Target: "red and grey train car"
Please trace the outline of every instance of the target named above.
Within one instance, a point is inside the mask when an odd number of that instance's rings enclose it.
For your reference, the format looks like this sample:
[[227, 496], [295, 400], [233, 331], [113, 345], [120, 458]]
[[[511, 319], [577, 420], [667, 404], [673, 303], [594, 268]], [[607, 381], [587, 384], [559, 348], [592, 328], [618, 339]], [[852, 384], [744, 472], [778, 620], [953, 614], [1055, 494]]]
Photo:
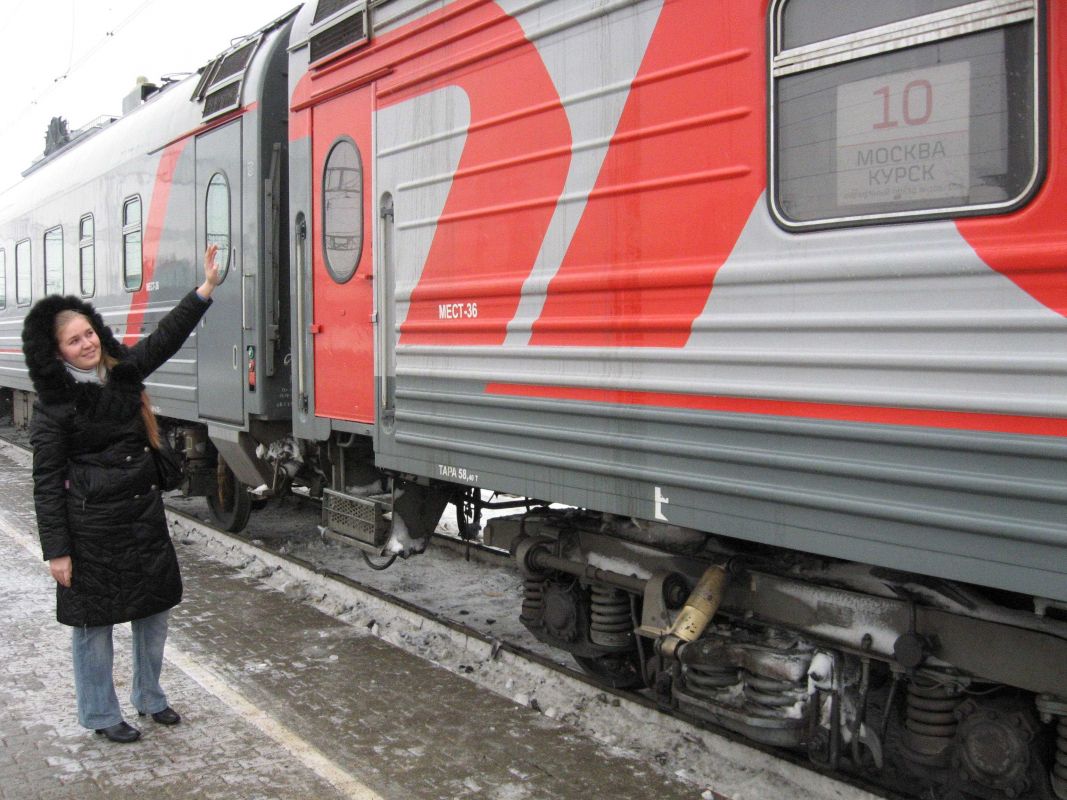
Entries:
[[[115, 299], [111, 319], [130, 337], [187, 284], [195, 255], [211, 236], [229, 243], [233, 264], [215, 310], [171, 378], [149, 387], [210, 472], [201, 482], [224, 520], [240, 522], [248, 483], [277, 493], [295, 481], [321, 494], [328, 528], [382, 554], [415, 552], [450, 499], [477, 515], [485, 489], [532, 499], [526, 511], [490, 521], [489, 536], [509, 541], [526, 579], [521, 619], [540, 639], [573, 653], [586, 668], [613, 684], [643, 686], [673, 708], [765, 744], [806, 752], [814, 763], [936, 796], [1067, 798], [1067, 250], [1064, 97], [1067, 74], [1067, 6], [1039, 0], [924, 0], [913, 2], [585, 0], [318, 0], [260, 32], [236, 81], [240, 44], [200, 73], [33, 171], [2, 212], [9, 286], [18, 285], [16, 248], [28, 240], [32, 298], [46, 286], [49, 231], [82, 218], [74, 199], [99, 195], [97, 303]], [[140, 191], [146, 211], [142, 287], [124, 290], [124, 204]], [[3, 320], [13, 336], [23, 309], [10, 292]], [[5, 384], [26, 391], [13, 344]], [[65, 247], [72, 281], [81, 243], [70, 226]], [[228, 228], [215, 204], [219, 174], [228, 190]]]

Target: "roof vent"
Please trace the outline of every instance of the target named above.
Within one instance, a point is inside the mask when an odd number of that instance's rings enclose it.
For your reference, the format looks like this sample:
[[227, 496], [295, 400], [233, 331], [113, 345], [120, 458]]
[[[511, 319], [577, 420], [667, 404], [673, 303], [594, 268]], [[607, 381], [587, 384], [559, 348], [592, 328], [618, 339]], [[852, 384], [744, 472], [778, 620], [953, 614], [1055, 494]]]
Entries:
[[310, 50], [310, 62], [314, 63], [338, 51], [369, 40], [368, 10], [366, 0], [321, 0], [318, 4], [309, 34]]
[[241, 90], [247, 69], [262, 39], [259, 34], [228, 50], [204, 67], [190, 100], [197, 101], [204, 101], [203, 118], [209, 118], [240, 107], [241, 103]]

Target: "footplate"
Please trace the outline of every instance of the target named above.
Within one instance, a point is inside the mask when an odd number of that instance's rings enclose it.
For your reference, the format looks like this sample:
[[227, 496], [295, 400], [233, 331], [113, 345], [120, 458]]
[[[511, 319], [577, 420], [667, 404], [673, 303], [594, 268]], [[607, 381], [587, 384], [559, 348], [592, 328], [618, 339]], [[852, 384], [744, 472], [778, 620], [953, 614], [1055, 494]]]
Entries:
[[345, 544], [351, 544], [371, 553], [380, 554], [388, 538], [390, 523], [386, 516], [392, 509], [391, 494], [382, 494], [359, 497], [324, 488], [322, 506], [324, 537]]

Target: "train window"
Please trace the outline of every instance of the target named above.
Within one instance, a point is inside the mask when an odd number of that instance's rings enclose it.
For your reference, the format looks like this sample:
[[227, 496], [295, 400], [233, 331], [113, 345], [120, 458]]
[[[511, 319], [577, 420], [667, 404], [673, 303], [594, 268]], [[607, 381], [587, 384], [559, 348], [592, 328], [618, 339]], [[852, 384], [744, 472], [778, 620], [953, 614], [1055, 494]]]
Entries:
[[64, 288], [63, 243], [61, 227], [56, 227], [45, 232], [44, 239], [44, 260], [45, 294], [63, 294]]
[[15, 252], [16, 290], [16, 301], [18, 305], [28, 305], [32, 298], [31, 285], [31, 251], [30, 242], [28, 239], [17, 243]]
[[776, 4], [771, 93], [771, 206], [781, 225], [794, 228], [916, 218], [949, 217], [1013, 210], [1032, 193], [1040, 175], [1041, 136], [1039, 95], [1041, 62], [1037, 29], [1037, 0], [985, 0], [976, 3], [947, 0], [895, 0], [880, 4], [843, 4], [830, 0], [781, 0]]
[[322, 205], [323, 212], [322, 229], [326, 267], [333, 279], [339, 283], [347, 282], [356, 271], [363, 249], [363, 172], [360, 154], [357, 147], [350, 139], [342, 138], [333, 145], [326, 159], [322, 179], [323, 194]]
[[206, 211], [205, 227], [207, 244], [215, 244], [219, 247], [216, 259], [220, 269], [220, 278], [224, 281], [228, 272], [231, 254], [230, 235], [230, 194], [227, 180], [222, 173], [215, 173], [208, 184], [205, 207]]
[[6, 287], [7, 283], [6, 262], [6, 250], [0, 247], [0, 309], [6, 308]]
[[79, 224], [79, 279], [81, 295], [86, 297], [94, 295], [95, 289], [95, 234], [94, 217], [89, 213], [81, 218]]
[[142, 224], [141, 201], [140, 196], [135, 196], [124, 201], [122, 218], [123, 224], [122, 230], [123, 244], [123, 266], [124, 286], [127, 291], [135, 291], [141, 288], [143, 271], [142, 260], [143, 256], [142, 245]]

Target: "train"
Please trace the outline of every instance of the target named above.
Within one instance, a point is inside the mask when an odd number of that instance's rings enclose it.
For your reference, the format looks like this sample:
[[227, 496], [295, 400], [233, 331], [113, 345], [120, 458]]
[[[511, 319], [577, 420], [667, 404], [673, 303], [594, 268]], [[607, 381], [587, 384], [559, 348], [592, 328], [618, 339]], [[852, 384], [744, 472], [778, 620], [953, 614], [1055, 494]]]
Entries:
[[20, 423], [34, 400], [18, 342], [23, 316], [37, 298], [57, 291], [90, 299], [123, 342], [134, 343], [195, 283], [200, 252], [216, 242], [227, 275], [193, 338], [146, 386], [185, 468], [184, 493], [205, 496], [219, 526], [239, 531], [254, 510], [293, 490], [321, 499], [324, 532], [361, 549], [375, 567], [419, 553], [450, 503], [462, 532], [509, 548], [523, 576], [522, 622], [539, 640], [569, 653], [599, 682], [643, 692], [677, 714], [908, 797], [1067, 800], [1067, 223], [1067, 4], [1053, 0], [757, 0], [311, 0], [241, 38], [186, 80], [138, 85], [122, 117], [66, 133], [0, 199], [0, 384]]

